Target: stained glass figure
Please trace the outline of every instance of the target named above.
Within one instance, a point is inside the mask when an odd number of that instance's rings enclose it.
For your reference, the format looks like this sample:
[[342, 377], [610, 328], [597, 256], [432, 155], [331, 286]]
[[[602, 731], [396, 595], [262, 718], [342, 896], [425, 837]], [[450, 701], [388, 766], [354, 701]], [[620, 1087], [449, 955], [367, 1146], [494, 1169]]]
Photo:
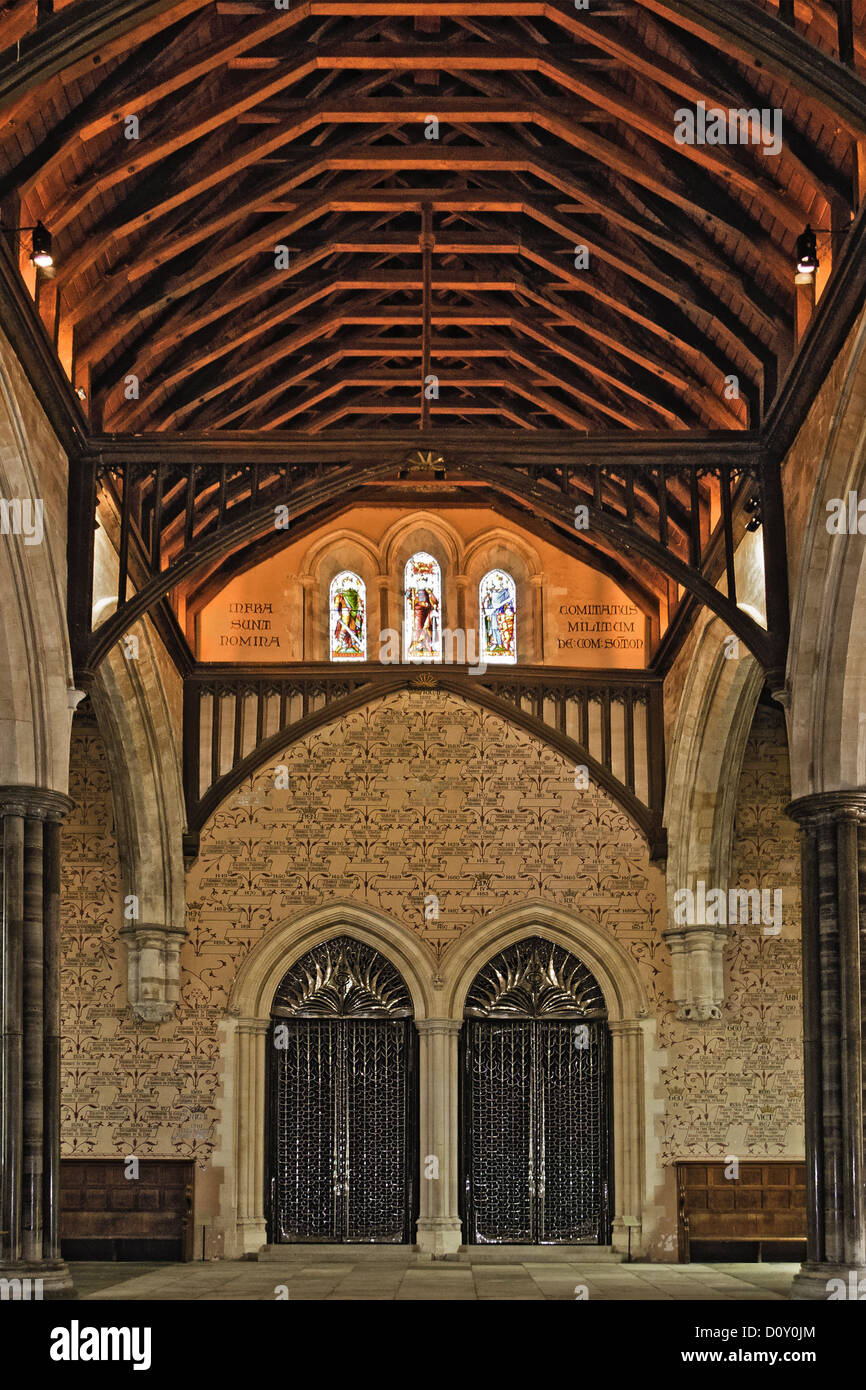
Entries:
[[330, 617], [330, 658], [334, 661], [366, 660], [366, 589], [363, 580], [356, 574], [350, 571], [342, 571], [331, 581], [329, 597]]
[[442, 661], [441, 595], [441, 572], [438, 562], [427, 553], [418, 552], [407, 561], [404, 578], [404, 656], [407, 661]]
[[516, 586], [511, 576], [504, 571], [492, 570], [481, 581], [479, 587], [479, 618], [481, 659], [489, 663], [515, 663], [517, 658], [516, 629]]

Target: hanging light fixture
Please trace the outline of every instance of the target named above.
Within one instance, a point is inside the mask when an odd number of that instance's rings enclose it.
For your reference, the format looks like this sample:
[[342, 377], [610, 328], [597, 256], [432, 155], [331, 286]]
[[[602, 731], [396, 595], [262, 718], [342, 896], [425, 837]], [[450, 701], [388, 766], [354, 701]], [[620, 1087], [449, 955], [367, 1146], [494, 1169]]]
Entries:
[[30, 257], [31, 264], [44, 269], [53, 266], [54, 260], [52, 245], [52, 236], [42, 222], [38, 221], [32, 229], [32, 249]]
[[817, 252], [817, 237], [811, 226], [807, 226], [797, 240], [796, 247], [796, 258], [797, 274], [794, 279], [796, 284], [810, 283], [820, 264]]

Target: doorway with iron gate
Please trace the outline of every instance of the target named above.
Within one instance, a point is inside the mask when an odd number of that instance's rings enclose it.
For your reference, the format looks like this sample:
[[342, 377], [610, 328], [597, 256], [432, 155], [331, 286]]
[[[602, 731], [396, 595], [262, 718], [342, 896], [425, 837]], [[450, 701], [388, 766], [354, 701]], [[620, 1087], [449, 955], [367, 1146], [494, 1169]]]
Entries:
[[611, 1237], [610, 1040], [604, 996], [595, 978], [577, 957], [549, 940], [536, 936], [522, 940], [492, 958], [477, 975], [466, 997], [461, 1070], [463, 1236], [468, 1244], [609, 1244]]
[[415, 1218], [418, 1122], [416, 1033], [410, 994], [398, 970], [374, 948], [347, 936], [338, 936], [315, 947], [289, 969], [275, 993], [269, 1032], [269, 1239], [273, 1244], [311, 1242], [400, 1244], [411, 1241]]

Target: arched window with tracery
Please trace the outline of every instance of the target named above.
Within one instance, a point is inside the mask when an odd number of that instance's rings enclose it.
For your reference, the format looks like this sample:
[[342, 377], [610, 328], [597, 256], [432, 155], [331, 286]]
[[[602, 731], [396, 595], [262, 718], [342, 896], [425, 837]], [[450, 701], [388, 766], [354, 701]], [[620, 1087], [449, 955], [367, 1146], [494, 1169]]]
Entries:
[[329, 652], [331, 661], [365, 661], [367, 656], [366, 605], [366, 588], [363, 580], [353, 571], [341, 571], [331, 582], [329, 593]]
[[441, 569], [435, 558], [425, 552], [418, 552], [407, 561], [404, 573], [404, 630], [403, 635], [404, 657], [405, 661], [442, 661]]
[[515, 664], [517, 659], [517, 603], [515, 582], [510, 574], [500, 569], [493, 569], [483, 577], [479, 585], [479, 633], [480, 659], [488, 663]]

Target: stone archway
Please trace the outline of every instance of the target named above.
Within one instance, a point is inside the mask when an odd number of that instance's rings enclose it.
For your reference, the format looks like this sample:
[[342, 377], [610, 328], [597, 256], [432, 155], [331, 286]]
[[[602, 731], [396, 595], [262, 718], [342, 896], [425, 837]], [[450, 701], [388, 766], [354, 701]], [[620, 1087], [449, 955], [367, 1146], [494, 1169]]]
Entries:
[[[381, 913], [350, 902], [336, 902], [281, 922], [256, 945], [243, 962], [231, 991], [228, 1008], [222, 1145], [227, 1173], [223, 1188], [223, 1218], [227, 1256], [236, 1258], [255, 1252], [267, 1241], [264, 1206], [266, 1061], [265, 1046], [274, 995], [288, 967], [314, 947], [337, 934], [347, 934], [377, 949], [396, 967], [409, 989], [421, 1042], [420, 1078], [421, 1100], [420, 1154], [432, 1153], [424, 1095], [434, 1085], [429, 1052], [430, 1030], [426, 1028], [434, 996], [434, 957], [409, 930]], [[425, 1191], [422, 1185], [422, 1218], [425, 1212]]]
[[614, 1247], [625, 1248], [629, 1226], [633, 1226], [632, 1250], [639, 1248], [645, 1185], [644, 1029], [649, 1026], [646, 994], [635, 963], [615, 940], [563, 909], [533, 900], [499, 912], [460, 939], [438, 972], [431, 952], [411, 932], [382, 913], [348, 902], [333, 903], [280, 923], [250, 952], [238, 973], [230, 995], [225, 1033], [224, 1105], [220, 1146], [225, 1166], [222, 1219], [229, 1258], [254, 1253], [267, 1241], [264, 1207], [266, 1042], [273, 996], [287, 969], [310, 949], [338, 933], [348, 934], [376, 948], [398, 968], [411, 994], [420, 1043], [420, 1213], [416, 1234], [419, 1251], [437, 1257], [456, 1252], [463, 1240], [458, 1204], [458, 1044], [466, 992], [479, 968], [498, 951], [531, 933], [545, 937], [581, 956], [605, 992], [613, 1043], [613, 1108], [615, 1184]]
[[[631, 1227], [633, 1254], [639, 1249], [644, 1208], [646, 1147], [644, 1029], [650, 1026], [647, 996], [635, 962], [615, 939], [571, 912], [536, 899], [501, 910], [464, 935], [446, 958], [443, 974], [444, 1019], [440, 1020], [443, 1039], [439, 1061], [437, 1104], [449, 1112], [440, 1116], [436, 1129], [445, 1140], [455, 1136], [447, 1151], [453, 1158], [453, 1189], [457, 1192], [457, 1042], [467, 993], [480, 968], [495, 954], [531, 934], [546, 938], [575, 954], [591, 971], [604, 993], [613, 1045], [612, 1059], [614, 1180], [613, 1246], [625, 1250]], [[456, 1208], [451, 1213], [439, 1213], [442, 1222], [447, 1215], [460, 1231]]]
[[672, 955], [674, 998], [680, 1020], [701, 1021], [720, 1018], [723, 999], [723, 950], [729, 934], [728, 927], [686, 927], [673, 925], [673, 894], [682, 889], [694, 890], [698, 881], [724, 891], [728, 890], [739, 775], [763, 680], [763, 669], [748, 651], [731, 658], [730, 632], [720, 618], [712, 617], [701, 628], [686, 679], [669, 754], [664, 820], [668, 833], [667, 888], [669, 924], [664, 934]]
[[13, 1278], [37, 1276], [47, 1298], [64, 1295], [71, 1283], [60, 1255], [59, 1202], [60, 1178], [60, 824], [72, 805], [67, 796], [72, 712], [82, 693], [74, 690], [66, 623], [66, 458], [6, 338], [0, 334], [0, 580], [4, 597], [0, 644], [0, 848], [5, 864], [0, 950], [6, 983], [2, 1027], [4, 1181], [0, 1206], [0, 1275]]
[[[866, 314], [833, 374], [838, 376], [838, 404], [830, 420], [800, 545], [801, 563], [798, 573], [792, 576], [792, 632], [786, 688], [791, 759], [792, 792], [795, 797], [866, 786], [866, 574], [862, 535], [829, 532], [827, 502], [837, 498], [846, 504], [851, 493], [861, 500], [866, 494]], [[788, 463], [793, 470], [799, 460], [799, 439]], [[805, 444], [813, 454], [816, 442], [806, 434]]]
[[[790, 530], [800, 531], [802, 563], [793, 583], [792, 638], [784, 697], [788, 710], [793, 801], [787, 813], [802, 826], [802, 860], [808, 1257], [791, 1292], [796, 1299], [827, 1299], [831, 1281], [866, 1278], [866, 1206], [862, 1192], [866, 1124], [862, 1083], [866, 1051], [863, 1017], [862, 943], [866, 904], [866, 564], [858, 505], [866, 494], [866, 314], [850, 338], [787, 461], [792, 499]], [[804, 463], [814, 482], [808, 514], [796, 505], [798, 480]], [[829, 527], [828, 502], [841, 501], [846, 530]]]

